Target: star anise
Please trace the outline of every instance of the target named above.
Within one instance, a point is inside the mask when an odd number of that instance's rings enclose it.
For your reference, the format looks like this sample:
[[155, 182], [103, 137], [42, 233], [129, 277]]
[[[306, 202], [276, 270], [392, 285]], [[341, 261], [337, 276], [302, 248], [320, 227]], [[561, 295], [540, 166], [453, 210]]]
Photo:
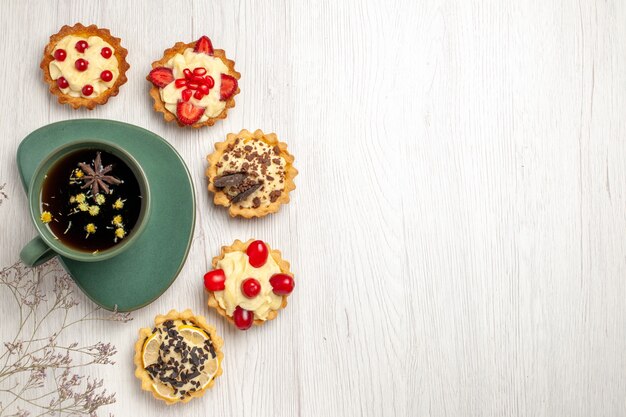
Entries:
[[101, 188], [106, 194], [110, 194], [110, 190], [109, 185], [117, 185], [122, 183], [122, 181], [112, 176], [107, 175], [112, 169], [112, 165], [109, 165], [103, 168], [101, 161], [101, 153], [97, 152], [93, 167], [84, 163], [80, 163], [78, 164], [80, 168], [85, 174], [83, 178], [85, 182], [81, 189], [91, 187], [92, 195], [95, 196], [99, 193]]

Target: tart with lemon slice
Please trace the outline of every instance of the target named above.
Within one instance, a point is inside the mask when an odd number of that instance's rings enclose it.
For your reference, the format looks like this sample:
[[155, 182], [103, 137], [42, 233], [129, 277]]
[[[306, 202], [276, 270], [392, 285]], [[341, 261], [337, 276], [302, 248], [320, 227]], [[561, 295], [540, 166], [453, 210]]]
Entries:
[[246, 330], [255, 325], [261, 325], [268, 321], [276, 318], [279, 311], [287, 306], [287, 298], [295, 288], [295, 282], [288, 262], [282, 259], [281, 252], [271, 249], [268, 244], [260, 240], [251, 240], [244, 242], [237, 240], [230, 246], [222, 247], [221, 254], [213, 258], [212, 262], [213, 270], [206, 273], [204, 277], [204, 285], [209, 297], [207, 304], [241, 330]]
[[154, 329], [142, 328], [139, 332], [139, 339], [136, 343], [134, 361], [136, 367], [135, 374], [141, 381], [142, 389], [151, 392], [155, 398], [165, 401], [168, 405], [180, 402], [188, 402], [193, 398], [202, 396], [206, 390], [212, 387], [216, 378], [222, 374], [221, 363], [224, 356], [220, 349], [223, 345], [222, 339], [216, 335], [214, 327], [208, 325], [202, 316], [195, 316], [189, 309], [182, 312], [172, 310], [166, 315], [157, 315]]
[[238, 84], [241, 75], [234, 68], [234, 61], [227, 59], [224, 50], [214, 49], [211, 41], [207, 36], [203, 36], [195, 42], [189, 43], [178, 42], [171, 48], [165, 50], [162, 58], [152, 63], [152, 69], [146, 79], [152, 83], [150, 94], [154, 101], [154, 110], [163, 113], [165, 121], [176, 121], [180, 127], [190, 126], [196, 128], [214, 125], [218, 119], [226, 119], [228, 110], [235, 106], [234, 96], [240, 92]]
[[112, 36], [108, 29], [102, 29], [94, 25], [86, 26], [78, 23], [73, 26], [63, 26], [59, 32], [51, 36], [48, 44], [44, 50], [44, 55], [40, 65], [51, 93], [58, 97], [59, 104], [68, 104], [74, 108], [85, 107], [91, 110], [97, 105], [103, 105], [113, 96], [118, 95], [120, 86], [127, 82], [126, 72], [129, 68], [126, 58], [127, 50], [121, 46], [121, 40]]
[[214, 204], [227, 207], [232, 217], [241, 216], [245, 218], [260, 217], [277, 212], [283, 204], [287, 204], [290, 200], [289, 193], [296, 188], [294, 179], [298, 172], [293, 165], [294, 157], [288, 152], [286, 143], [280, 142], [275, 133], [268, 133], [258, 130], [252, 133], [245, 129], [237, 134], [228, 134], [226, 141], [216, 143], [214, 152], [207, 157], [209, 165], [206, 172], [209, 184], [207, 189], [214, 193]]

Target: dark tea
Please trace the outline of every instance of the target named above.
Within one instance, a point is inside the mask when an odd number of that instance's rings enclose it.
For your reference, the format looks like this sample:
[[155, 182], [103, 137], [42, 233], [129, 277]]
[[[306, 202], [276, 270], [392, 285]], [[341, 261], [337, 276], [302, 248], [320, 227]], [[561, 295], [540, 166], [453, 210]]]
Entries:
[[132, 170], [123, 160], [109, 152], [91, 149], [82, 149], [66, 155], [52, 166], [44, 180], [41, 196], [41, 221], [48, 224], [53, 234], [62, 242], [73, 249], [91, 253], [108, 249], [122, 242], [131, 232], [137, 221], [141, 211], [142, 201], [140, 186]]

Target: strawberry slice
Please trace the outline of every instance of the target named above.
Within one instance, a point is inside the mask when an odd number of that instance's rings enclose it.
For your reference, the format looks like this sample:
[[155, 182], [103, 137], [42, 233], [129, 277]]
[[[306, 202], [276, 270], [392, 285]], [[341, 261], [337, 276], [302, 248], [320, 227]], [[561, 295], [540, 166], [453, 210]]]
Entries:
[[229, 75], [225, 74], [221, 74], [220, 100], [224, 101], [227, 100], [234, 94], [238, 87], [237, 79]]
[[194, 48], [194, 52], [200, 53], [204, 53], [208, 55], [213, 55], [214, 51], [211, 40], [206, 36], [202, 36], [196, 43], [195, 47]]
[[152, 70], [149, 74], [149, 79], [156, 87], [163, 88], [169, 84], [174, 81], [173, 73], [171, 68], [161, 67], [157, 67]]
[[187, 125], [191, 125], [198, 121], [201, 118], [205, 111], [205, 108], [196, 106], [190, 102], [178, 101], [177, 106], [177, 114], [178, 120]]

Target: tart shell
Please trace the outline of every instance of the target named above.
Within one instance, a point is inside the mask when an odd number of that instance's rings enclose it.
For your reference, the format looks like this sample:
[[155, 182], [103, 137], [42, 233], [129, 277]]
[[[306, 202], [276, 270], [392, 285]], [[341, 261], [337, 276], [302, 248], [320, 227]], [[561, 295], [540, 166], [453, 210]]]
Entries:
[[[213, 258], [212, 261], [212, 267], [217, 269], [217, 263], [224, 258], [226, 253], [235, 252], [245, 252], [247, 248], [256, 239], [250, 239], [246, 243], [236, 239], [231, 246], [222, 246], [220, 255]], [[265, 242], [264, 243], [268, 246], [269, 253], [280, 268], [281, 273], [287, 274], [293, 278], [293, 274], [290, 270], [290, 264], [283, 259], [280, 251], [273, 249]], [[212, 291], [208, 291], [208, 306], [215, 309], [220, 315], [227, 319], [230, 323], [234, 325], [234, 321], [232, 317], [227, 314], [226, 310], [220, 306]], [[274, 319], [278, 316], [278, 312], [287, 306], [287, 295], [282, 295], [282, 302], [278, 310], [273, 310], [269, 312], [266, 320], [254, 319], [254, 325], [261, 325], [270, 320]]]
[[[110, 97], [116, 96], [119, 92], [119, 87], [127, 82], [126, 72], [130, 67], [126, 60], [128, 51], [121, 46], [121, 39], [112, 36], [108, 29], [100, 28], [94, 25], [84, 26], [77, 22], [75, 25], [71, 27], [66, 25], [62, 27], [60, 31], [50, 37], [49, 42], [45, 48], [40, 66], [43, 72], [44, 80], [49, 86], [49, 91], [58, 98], [58, 102], [62, 104], [67, 104], [76, 109], [81, 107], [85, 107], [90, 110], [94, 109], [96, 105], [103, 105], [107, 103]], [[50, 62], [54, 61], [53, 53], [54, 49], [59, 41], [68, 35], [82, 36], [84, 37], [95, 36], [99, 37], [115, 48], [114, 58], [118, 61], [119, 76], [113, 85], [105, 91], [96, 97], [92, 98], [74, 97], [63, 93], [58, 86], [56, 81], [51, 78], [49, 67]]]
[[[262, 130], [257, 130], [252, 133], [244, 129], [237, 134], [231, 133], [227, 135], [226, 141], [216, 143], [214, 152], [207, 156], [207, 160], [209, 165], [206, 171], [206, 175], [208, 179], [208, 190], [214, 193], [214, 204], [217, 205], [227, 207], [231, 217], [241, 216], [245, 218], [262, 217], [275, 212], [279, 211], [281, 205], [289, 203], [290, 199], [289, 193], [296, 188], [294, 180], [298, 173], [297, 169], [293, 166], [294, 158], [287, 150], [287, 144], [279, 141], [275, 133], [264, 134]], [[278, 146], [280, 150], [280, 156], [286, 160], [285, 173], [284, 188], [279, 198], [269, 205], [256, 208], [243, 208], [236, 204], [232, 204], [226, 193], [214, 186], [213, 182], [217, 174], [217, 164], [225, 152], [228, 145], [233, 144], [237, 138], [241, 138], [248, 139], [252, 138], [262, 140], [268, 144], [274, 146]]]
[[[163, 114], [165, 121], [169, 122], [176, 121], [180, 127], [188, 127], [197, 128], [214, 125], [218, 120], [227, 118], [228, 109], [235, 106], [235, 97], [240, 91], [239, 85], [231, 97], [227, 100], [224, 108], [218, 116], [209, 118], [203, 122], [199, 122], [189, 125], [180, 122], [176, 115], [169, 111], [166, 107], [160, 95], [159, 88], [151, 84], [150, 95], [154, 101], [154, 110]], [[196, 42], [187, 43], [179, 42], [172, 47], [165, 50], [162, 59], [152, 62], [152, 69], [163, 66], [174, 56], [178, 53], [182, 54], [187, 48], [195, 48]], [[238, 80], [241, 78], [241, 74], [234, 69], [235, 62], [226, 58], [225, 51], [221, 49], [214, 49], [213, 56], [219, 58], [228, 68], [228, 74]], [[150, 82], [150, 75], [145, 78]]]
[[153, 333], [152, 329], [148, 328], [141, 328], [139, 331], [139, 338], [135, 344], [134, 363], [136, 367], [135, 371], [135, 375], [141, 382], [141, 388], [146, 391], [151, 392], [156, 399], [164, 401], [168, 406], [180, 402], [185, 403], [189, 401], [193, 398], [197, 398], [203, 396], [206, 390], [212, 388], [215, 382], [215, 379], [223, 373], [221, 366], [224, 356], [221, 350], [223, 343], [223, 339], [217, 336], [215, 328], [207, 323], [204, 317], [195, 315], [190, 309], [180, 312], [172, 309], [165, 315], [157, 315], [154, 320], [155, 327], [169, 320], [185, 320], [193, 322], [196, 326], [202, 329], [208, 333], [211, 339], [216, 354], [218, 359], [218, 368], [216, 374], [208, 384], [201, 390], [193, 392], [183, 399], [172, 400], [161, 396], [157, 394], [153, 387], [153, 380], [143, 366], [142, 352], [145, 342]]

